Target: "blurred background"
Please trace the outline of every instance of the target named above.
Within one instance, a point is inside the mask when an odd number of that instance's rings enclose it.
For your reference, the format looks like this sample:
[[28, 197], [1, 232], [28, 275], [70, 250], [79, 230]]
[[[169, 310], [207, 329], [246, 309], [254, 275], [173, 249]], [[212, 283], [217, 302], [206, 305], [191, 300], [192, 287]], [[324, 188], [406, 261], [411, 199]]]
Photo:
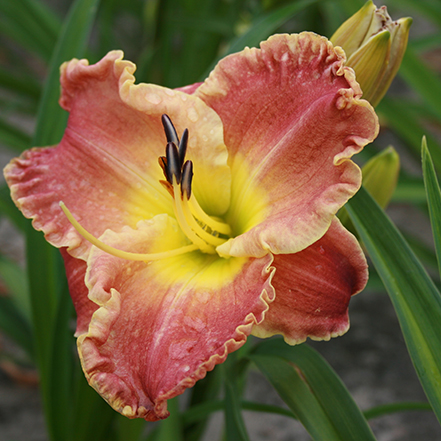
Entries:
[[[92, 19], [90, 35], [71, 27], [71, 41], [84, 47], [84, 54], [93, 64], [113, 49], [123, 49], [126, 58], [137, 64], [137, 82], [150, 82], [174, 88], [203, 80], [220, 57], [260, 42], [275, 32], [293, 33], [308, 30], [330, 37], [340, 24], [363, 5], [363, 1], [347, 0], [102, 0], [89, 2]], [[401, 169], [397, 187], [387, 211], [402, 231], [435, 280], [439, 284], [421, 172], [420, 150], [422, 136], [426, 135], [436, 168], [441, 171], [441, 4], [434, 0], [383, 0], [392, 18], [413, 17], [407, 54], [389, 92], [376, 109], [381, 123], [381, 135], [356, 159], [360, 164], [391, 145], [399, 152]], [[70, 0], [0, 0], [0, 159], [2, 167], [30, 146], [56, 144], [61, 137], [63, 123], [52, 125], [50, 116], [39, 128], [49, 135], [43, 136], [35, 131], [37, 120], [44, 118], [39, 105], [45, 93], [59, 93], [58, 79], [51, 69], [55, 59], [68, 60], [56, 47], [74, 2]], [[28, 223], [10, 201], [7, 187], [2, 183], [0, 187], [0, 441], [48, 441], [42, 405], [31, 315], [30, 285], [26, 268], [29, 255], [25, 250], [24, 236]], [[426, 401], [407, 352], [394, 310], [375, 271], [372, 267], [368, 289], [353, 299], [350, 307], [351, 329], [346, 335], [330, 342], [311, 342], [337, 372], [362, 410], [399, 401]], [[431, 412], [422, 410], [396, 413], [369, 420], [379, 441], [441, 440], [441, 428]], [[299, 423], [289, 418], [246, 411], [245, 418], [251, 441], [270, 440], [277, 441], [308, 440], [309, 436]], [[256, 370], [250, 373], [246, 399], [284, 406], [274, 390]], [[205, 440], [220, 439], [222, 415], [219, 411], [212, 419]], [[74, 317], [70, 308], [69, 330], [74, 330]], [[44, 89], [45, 81], [52, 81], [51, 88]], [[73, 354], [74, 342], [70, 336], [69, 345]], [[39, 260], [38, 249], [32, 257]]]

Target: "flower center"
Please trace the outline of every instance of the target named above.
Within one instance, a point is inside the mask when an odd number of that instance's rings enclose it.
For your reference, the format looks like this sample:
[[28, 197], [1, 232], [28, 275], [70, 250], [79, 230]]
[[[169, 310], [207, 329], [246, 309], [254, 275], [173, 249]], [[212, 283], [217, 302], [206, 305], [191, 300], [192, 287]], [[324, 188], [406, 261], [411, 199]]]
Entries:
[[126, 252], [115, 248], [101, 241], [85, 229], [75, 218], [61, 200], [59, 204], [64, 213], [77, 232], [98, 248], [110, 254], [127, 260], [144, 261], [160, 260], [165, 258], [172, 257], [197, 250], [211, 254], [216, 254], [216, 247], [227, 241], [231, 236], [231, 229], [229, 225], [208, 215], [201, 207], [191, 190], [193, 174], [193, 163], [189, 160], [185, 161], [188, 139], [188, 129], [184, 131], [180, 141], [173, 124], [167, 115], [162, 115], [162, 121], [167, 139], [166, 156], [162, 156], [158, 159], [166, 180], [160, 182], [170, 194], [173, 200], [173, 207], [176, 219], [182, 231], [192, 244], [164, 252], [146, 254]]
[[215, 248], [228, 240], [231, 234], [231, 229], [229, 225], [208, 215], [201, 207], [191, 189], [193, 174], [193, 163], [189, 160], [185, 161], [188, 139], [188, 130], [185, 128], [180, 141], [170, 118], [166, 115], [162, 115], [162, 121], [167, 139], [166, 156], [162, 156], [158, 159], [166, 180], [160, 182], [169, 192], [173, 199], [173, 207], [176, 218], [182, 230], [189, 240], [203, 252], [213, 254], [217, 253]]

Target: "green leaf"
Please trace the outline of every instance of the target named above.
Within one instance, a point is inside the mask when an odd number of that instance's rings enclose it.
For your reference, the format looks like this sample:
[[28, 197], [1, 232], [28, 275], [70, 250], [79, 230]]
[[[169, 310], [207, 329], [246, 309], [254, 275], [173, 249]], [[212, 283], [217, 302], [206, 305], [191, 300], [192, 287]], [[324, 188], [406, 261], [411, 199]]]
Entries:
[[426, 139], [423, 137], [422, 146], [422, 163], [424, 182], [427, 195], [428, 205], [431, 224], [434, 240], [439, 272], [441, 276], [441, 191], [430, 154], [427, 147]]
[[0, 142], [15, 151], [20, 152], [30, 147], [31, 141], [30, 136], [20, 130], [12, 125], [1, 119], [0, 120]]
[[33, 77], [22, 72], [19, 76], [16, 73], [6, 69], [0, 68], [0, 86], [6, 89], [11, 92], [26, 96], [34, 100], [39, 100], [41, 92], [41, 88], [38, 82]]
[[384, 212], [375, 202], [369, 194], [362, 188], [346, 205], [347, 210], [390, 297], [395, 308], [408, 349], [421, 383], [430, 402], [440, 422], [441, 420], [441, 311], [441, 297], [439, 292], [421, 264], [405, 240]]
[[32, 144], [35, 146], [43, 146], [57, 143], [61, 138], [65, 128], [67, 119], [67, 113], [59, 107], [58, 101], [60, 92], [59, 81], [59, 69], [62, 63], [75, 57], [79, 58], [83, 56], [91, 30], [99, 2], [99, 0], [76, 0], [73, 4], [71, 8], [61, 31], [60, 37], [55, 47], [51, 60], [48, 78], [45, 84], [42, 101], [40, 104], [37, 119], [37, 125]]
[[25, 48], [38, 55], [47, 61], [49, 60], [58, 34], [59, 21], [49, 8], [42, 3], [35, 0], [0, 0], [0, 32]]
[[432, 408], [429, 403], [425, 402], [400, 402], [396, 403], [391, 403], [374, 407], [363, 412], [367, 419], [371, 419], [400, 412], [417, 411], [432, 411]]
[[340, 379], [324, 359], [314, 350], [305, 344], [293, 347], [289, 346], [280, 339], [275, 339], [261, 342], [250, 357], [273, 385], [279, 394], [315, 440], [345, 440], [349, 441], [376, 440], [365, 419]]
[[225, 55], [237, 52], [243, 50], [246, 46], [251, 47], [257, 47], [261, 41], [265, 40], [276, 31], [279, 27], [285, 23], [300, 11], [316, 3], [319, 0], [300, 0], [292, 3], [289, 3], [278, 9], [270, 12], [261, 18], [257, 18], [249, 30], [231, 43], [226, 54]]
[[31, 323], [31, 309], [28, 282], [25, 270], [16, 263], [4, 257], [0, 257], [0, 277], [7, 287], [9, 295], [20, 312], [20, 314], [26, 319], [29, 327]]
[[[199, 380], [191, 390], [191, 397], [188, 408], [192, 409], [202, 404], [202, 407], [206, 407], [208, 403], [213, 402], [219, 395], [222, 383], [221, 379], [222, 369], [215, 369], [212, 371], [207, 373], [206, 378]], [[185, 424], [185, 428], [184, 437], [186, 441], [196, 441], [200, 440], [204, 432], [209, 419], [206, 417], [197, 420], [194, 424]]]
[[400, 10], [404, 11], [410, 9], [419, 13], [423, 15], [430, 20], [436, 25], [441, 26], [441, 3], [436, 1], [430, 0], [417, 0], [419, 1], [411, 0], [391, 0], [391, 3], [395, 3]]
[[430, 69], [420, 56], [419, 57], [412, 47], [408, 47], [404, 56], [400, 69], [399, 74], [408, 84], [414, 91], [418, 92], [425, 101], [426, 105], [430, 106], [431, 108], [438, 116], [441, 120], [441, 111], [439, 103], [441, 102], [441, 81], [435, 72]]
[[23, 217], [23, 216], [18, 210], [11, 198], [10, 193], [10, 188], [5, 184], [0, 187], [0, 214], [6, 215], [10, 219], [14, 226], [22, 232], [25, 232], [29, 221]]
[[28, 322], [11, 298], [4, 296], [0, 296], [0, 329], [20, 346], [27, 354], [32, 361], [34, 352], [32, 331]]
[[205, 73], [202, 79], [205, 79], [220, 59], [229, 54], [243, 50], [246, 46], [251, 47], [257, 47], [261, 41], [265, 40], [277, 30], [282, 25], [292, 18], [295, 14], [308, 7], [318, 2], [320, 0], [299, 0], [283, 6], [276, 10], [270, 12], [261, 17], [257, 18], [250, 28], [242, 35], [234, 40], [229, 46], [227, 50], [215, 61]]
[[157, 434], [155, 439], [159, 441], [183, 441], [182, 418], [179, 409], [179, 396], [167, 401], [168, 408], [170, 415], [167, 419], [162, 421], [160, 425], [158, 434]]
[[[72, 340], [70, 336], [69, 321], [72, 306], [65, 289], [66, 283], [63, 266], [59, 252], [45, 241], [42, 235], [29, 228], [27, 232], [27, 261], [32, 305], [37, 357], [41, 381], [41, 387], [48, 429], [51, 439], [55, 441], [75, 439], [71, 415], [73, 414], [72, 403], [69, 399], [70, 395], [72, 372]], [[93, 22], [98, 4], [98, 0], [76, 0], [72, 6], [63, 27], [52, 58], [48, 77], [39, 110], [33, 145], [48, 145], [56, 142], [61, 138], [67, 117], [58, 106], [59, 88], [59, 67], [62, 61], [83, 55]]]
[[[378, 113], [385, 116], [387, 122], [394, 130], [400, 138], [404, 140], [416, 157], [419, 157], [421, 152], [420, 148], [422, 136], [428, 131], [409, 110], [403, 102], [399, 99], [392, 98], [385, 96], [377, 108]], [[431, 152], [436, 168], [441, 171], [441, 146], [434, 137], [428, 134], [427, 136]]]
[[[73, 407], [73, 424], [75, 436], [72, 441], [109, 441], [109, 431], [113, 429], [111, 422], [115, 417], [115, 412], [92, 387], [89, 386], [81, 369], [79, 361], [76, 362], [74, 372], [74, 386], [71, 396]], [[126, 439], [133, 441], [129, 438]]]
[[225, 424], [226, 426], [225, 433], [227, 441], [249, 441], [248, 435], [242, 414], [242, 409], [241, 405], [244, 383], [245, 373], [250, 361], [241, 356], [248, 351], [249, 344], [245, 344], [240, 350], [229, 355], [226, 362], [221, 367], [224, 374], [224, 388], [225, 392], [224, 407]]

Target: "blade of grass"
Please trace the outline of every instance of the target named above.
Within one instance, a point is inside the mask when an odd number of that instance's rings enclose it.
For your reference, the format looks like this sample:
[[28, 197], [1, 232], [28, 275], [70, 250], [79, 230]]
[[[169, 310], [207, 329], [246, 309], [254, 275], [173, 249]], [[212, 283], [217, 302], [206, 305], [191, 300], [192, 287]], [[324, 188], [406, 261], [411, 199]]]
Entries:
[[441, 315], [441, 296], [434, 284], [400, 233], [386, 215], [378, 206], [368, 193], [362, 188], [348, 203], [346, 207], [353, 222], [385, 286], [395, 308], [408, 349], [421, 383], [439, 421], [441, 421], [441, 325], [439, 319]]
[[234, 40], [216, 61], [212, 63], [208, 70], [203, 74], [202, 80], [206, 78], [219, 60], [229, 54], [243, 50], [246, 46], [251, 47], [257, 47], [261, 41], [265, 40], [272, 34], [282, 25], [292, 18], [295, 14], [308, 7], [318, 2], [320, 0], [300, 0], [288, 4], [266, 14], [262, 17], [256, 19], [252, 26], [242, 35]]
[[[198, 381], [191, 390], [191, 397], [188, 408], [191, 409], [201, 404], [204, 406], [208, 403], [213, 402], [219, 395], [222, 383], [221, 378], [221, 369], [215, 369], [207, 374], [204, 379]], [[184, 437], [186, 441], [196, 441], [200, 440], [204, 432], [209, 418], [203, 418], [192, 424], [185, 424]]]
[[20, 346], [26, 353], [29, 357], [30, 360], [33, 360], [34, 352], [32, 331], [29, 323], [14, 303], [11, 298], [4, 296], [0, 296], [0, 329]]
[[391, 3], [396, 4], [400, 10], [412, 10], [423, 15], [430, 20], [436, 25], [441, 26], [441, 3], [431, 0], [417, 0], [419, 1], [411, 0], [391, 0]]
[[[426, 128], [422, 126], [416, 118], [406, 110], [406, 106], [398, 99], [395, 99], [385, 96], [377, 108], [378, 112], [386, 117], [387, 123], [391, 126], [401, 139], [403, 139], [417, 158], [420, 154], [421, 137], [427, 132]], [[437, 169], [441, 171], [441, 146], [434, 137], [428, 134], [427, 137], [429, 142], [430, 150], [434, 162]]]
[[377, 406], [368, 410], [363, 412], [367, 419], [371, 419], [400, 412], [417, 411], [432, 411], [432, 408], [430, 404], [425, 402], [399, 402], [397, 403], [393, 403]]
[[30, 136], [19, 129], [8, 123], [4, 121], [0, 118], [0, 142], [11, 149], [17, 152], [21, 152], [26, 149], [30, 147], [31, 141]]
[[[73, 409], [67, 391], [71, 377], [71, 362], [66, 354], [71, 348], [72, 341], [66, 337], [69, 330], [69, 321], [66, 317], [72, 306], [66, 299], [67, 295], [63, 287], [66, 282], [58, 282], [63, 273], [59, 252], [46, 243], [42, 235], [29, 228], [27, 234], [27, 259], [36, 343], [37, 358], [40, 374], [43, 399], [50, 437], [53, 441], [73, 439], [74, 435], [71, 418], [66, 418], [67, 414], [73, 414]], [[67, 59], [81, 56], [84, 52], [98, 5], [98, 0], [76, 0], [72, 6], [65, 22], [51, 60], [49, 75], [39, 109], [36, 132], [34, 136], [33, 145], [48, 145], [59, 141], [66, 123], [66, 116], [58, 106], [59, 86], [58, 72], [60, 64]], [[66, 318], [62, 323], [56, 321], [57, 316]]]
[[39, 84], [32, 76], [21, 73], [21, 75], [17, 75], [16, 71], [7, 70], [0, 67], [0, 86], [6, 89], [11, 92], [26, 96], [34, 100], [39, 100], [41, 92], [41, 88]]
[[226, 380], [225, 389], [225, 395], [224, 410], [226, 429], [226, 439], [229, 441], [249, 441], [249, 439], [241, 411], [242, 409], [240, 399], [237, 395], [237, 391], [232, 381]]
[[26, 320], [29, 327], [31, 327], [32, 316], [28, 283], [26, 276], [25, 270], [16, 263], [0, 255], [0, 277], [6, 286], [8, 291], [9, 295], [22, 316]]
[[157, 441], [183, 441], [182, 420], [181, 415], [179, 409], [179, 396], [168, 401], [168, 408], [170, 415], [167, 419], [162, 421], [159, 428], [159, 431], [156, 437]]
[[435, 249], [438, 263], [439, 274], [441, 275], [441, 191], [430, 154], [427, 147], [427, 143], [425, 138], [423, 138], [422, 145], [422, 162], [424, 182], [427, 195], [428, 204], [430, 219], [433, 235], [435, 245]]
[[314, 439], [371, 441], [375, 438], [363, 415], [356, 405], [343, 383], [326, 361], [314, 350], [307, 345], [288, 346], [281, 338], [271, 340], [267, 340], [257, 345], [250, 357], [267, 377], [296, 416], [302, 423]]
[[80, 58], [84, 54], [98, 6], [100, 0], [76, 0], [72, 6], [61, 31], [60, 37], [55, 47], [51, 60], [50, 68], [37, 118], [37, 125], [33, 140], [33, 145], [38, 146], [54, 144], [59, 141], [63, 133], [67, 119], [67, 113], [60, 108], [58, 104], [59, 92], [59, 68], [63, 62], [75, 57]]
[[0, 0], [0, 33], [3, 33], [7, 38], [12, 39], [26, 49], [41, 57], [46, 61], [50, 59], [57, 37], [56, 29], [59, 22], [51, 12], [49, 8], [45, 7], [43, 3], [39, 3], [34, 0], [17, 0], [13, 1], [5, 0]]
[[424, 100], [427, 106], [430, 106], [432, 111], [434, 111], [441, 120], [441, 109], [439, 104], [441, 101], [441, 81], [435, 72], [430, 69], [420, 56], [419, 57], [411, 46], [407, 48], [400, 69], [399, 74], [408, 84], [413, 90], [419, 93]]
[[0, 186], [0, 214], [6, 215], [9, 219], [20, 232], [25, 232], [27, 225], [29, 221], [25, 219], [22, 215], [17, 209], [10, 196], [10, 191], [8, 186], [4, 184], [5, 185]]

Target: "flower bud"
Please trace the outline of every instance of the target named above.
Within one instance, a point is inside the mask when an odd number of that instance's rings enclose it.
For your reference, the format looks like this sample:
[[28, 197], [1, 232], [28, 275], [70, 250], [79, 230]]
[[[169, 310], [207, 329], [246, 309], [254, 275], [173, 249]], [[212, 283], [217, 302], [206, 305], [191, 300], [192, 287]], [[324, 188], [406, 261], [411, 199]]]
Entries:
[[[386, 208], [392, 197], [397, 184], [400, 167], [400, 159], [398, 154], [392, 146], [390, 146], [373, 157], [362, 167], [362, 182], [363, 186], [370, 194], [374, 199], [382, 208]], [[338, 216], [343, 225], [356, 236], [356, 231], [350, 219], [346, 209], [344, 207], [339, 211]]]
[[385, 6], [378, 8], [369, 0], [360, 10], [340, 26], [331, 38], [331, 42], [336, 46], [341, 46], [345, 51], [347, 58], [346, 65], [354, 69], [358, 81], [363, 91], [363, 98], [367, 99], [374, 107], [378, 104], [388, 89], [400, 66], [407, 45], [409, 29], [412, 22], [412, 18], [402, 18], [393, 22]]
[[399, 156], [395, 149], [391, 146], [390, 146], [373, 157], [362, 167], [363, 179], [363, 186], [368, 190], [371, 195], [382, 208], [386, 207], [391, 199], [396, 187], [400, 168], [400, 161]]

